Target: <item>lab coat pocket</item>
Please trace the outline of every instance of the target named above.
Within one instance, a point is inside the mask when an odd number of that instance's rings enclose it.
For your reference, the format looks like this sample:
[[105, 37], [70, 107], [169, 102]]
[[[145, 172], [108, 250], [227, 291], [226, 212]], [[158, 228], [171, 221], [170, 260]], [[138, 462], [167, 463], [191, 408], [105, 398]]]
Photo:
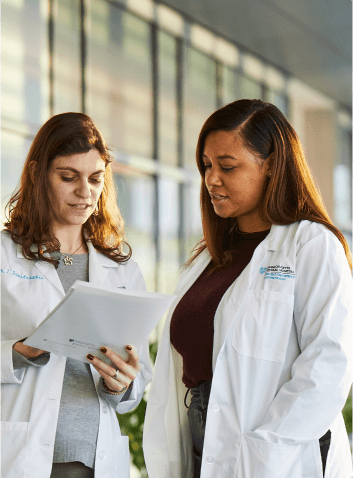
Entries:
[[21, 478], [24, 476], [25, 466], [26, 449], [28, 436], [28, 422], [1, 422], [1, 466], [2, 478]]
[[130, 478], [130, 464], [129, 441], [129, 437], [122, 435], [116, 438], [117, 449], [116, 450], [116, 457], [117, 471], [116, 476], [120, 478]]
[[247, 478], [251, 477], [266, 478], [302, 478], [301, 445], [293, 445], [272, 443], [257, 439], [247, 435], [243, 435], [241, 444], [241, 448], [239, 464], [236, 471], [235, 478]]
[[282, 363], [285, 359], [288, 340], [292, 324], [293, 316], [294, 295], [262, 290], [249, 290], [234, 320], [234, 325], [232, 339], [232, 345], [239, 354], [250, 357]]

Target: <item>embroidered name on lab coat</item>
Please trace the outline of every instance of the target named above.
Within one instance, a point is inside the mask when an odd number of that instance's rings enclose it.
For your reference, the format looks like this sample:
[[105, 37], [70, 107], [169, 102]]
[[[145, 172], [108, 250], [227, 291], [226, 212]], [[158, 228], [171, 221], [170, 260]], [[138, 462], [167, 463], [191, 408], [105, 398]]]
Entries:
[[45, 278], [41, 276], [40, 275], [30, 276], [24, 275], [17, 272], [13, 270], [11, 272], [9, 269], [5, 270], [4, 271], [1, 267], [1, 273], [10, 275], [15, 276], [21, 279], [31, 280], [38, 279], [42, 280]]
[[292, 271], [290, 267], [285, 266], [275, 265], [276, 266], [261, 267], [260, 270], [260, 274], [265, 274], [265, 278], [264, 279], [280, 280], [293, 279], [295, 278], [295, 274], [293, 270]]

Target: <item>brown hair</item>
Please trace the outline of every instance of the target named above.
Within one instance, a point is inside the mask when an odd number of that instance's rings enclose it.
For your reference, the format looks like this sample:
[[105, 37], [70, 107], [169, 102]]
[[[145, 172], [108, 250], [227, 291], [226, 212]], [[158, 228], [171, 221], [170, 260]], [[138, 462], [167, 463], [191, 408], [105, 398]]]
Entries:
[[106, 165], [103, 191], [98, 202], [98, 215], [91, 215], [83, 226], [86, 235], [97, 250], [117, 262], [127, 261], [131, 256], [131, 247], [127, 244], [129, 250], [128, 254], [123, 254], [124, 223], [116, 202], [116, 197], [111, 166], [112, 159], [107, 146], [100, 132], [90, 117], [81, 113], [68, 112], [56, 115], [49, 119], [39, 130], [32, 144], [24, 165], [19, 186], [10, 199], [6, 207], [8, 222], [4, 225], [10, 233], [13, 241], [21, 245], [22, 253], [27, 259], [35, 260], [39, 259], [55, 264], [57, 261], [43, 255], [43, 244], [48, 251], [59, 250], [60, 246], [59, 242], [53, 235], [50, 229], [50, 215], [48, 189], [48, 168], [51, 162], [58, 156], [66, 156], [76, 154], [86, 153], [93, 149], [97, 149]]
[[197, 166], [201, 175], [201, 194], [200, 194], [202, 221], [204, 236], [194, 249], [194, 253], [185, 266], [191, 265], [192, 261], [207, 247], [216, 268], [224, 266], [231, 260], [232, 227], [236, 224], [236, 218], [221, 218], [214, 211], [205, 183], [205, 169], [202, 158], [206, 137], [212, 131], [234, 131], [240, 136], [246, 147], [259, 155], [261, 159], [265, 160], [271, 156], [272, 162], [271, 175], [268, 179], [260, 213], [262, 218], [266, 222], [279, 225], [287, 225], [300, 220], [308, 220], [320, 223], [335, 234], [342, 244], [349, 264], [351, 267], [351, 254], [346, 240], [342, 233], [332, 224], [324, 205], [320, 194], [315, 185], [299, 139], [292, 127], [278, 108], [271, 104], [258, 100], [242, 99], [229, 104], [214, 112], [206, 121], [201, 130], [198, 141], [196, 155]]

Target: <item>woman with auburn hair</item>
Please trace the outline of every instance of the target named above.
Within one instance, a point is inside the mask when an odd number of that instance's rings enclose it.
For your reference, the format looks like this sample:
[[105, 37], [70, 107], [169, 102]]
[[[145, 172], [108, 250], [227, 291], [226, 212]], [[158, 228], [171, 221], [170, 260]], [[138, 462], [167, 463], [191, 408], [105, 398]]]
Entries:
[[144, 429], [144, 452], [149, 478], [348, 478], [352, 476], [349, 442], [341, 413], [351, 383], [350, 328], [351, 295], [350, 252], [343, 235], [331, 222], [312, 178], [296, 133], [280, 111], [274, 106], [259, 100], [238, 100], [216, 111], [206, 120], [199, 137], [196, 158], [201, 177], [201, 209], [204, 236], [183, 270], [176, 292], [177, 296], [167, 318], [158, 352], [154, 378], [149, 396]]
[[52, 117], [41, 128], [34, 139], [23, 169], [20, 187], [8, 203], [8, 221], [2, 234], [2, 346], [1, 364], [2, 388], [2, 478], [18, 478], [24, 476], [31, 478], [126, 478], [130, 476], [128, 437], [121, 435], [116, 413], [126, 413], [139, 404], [152, 375], [147, 340], [138, 351], [130, 345], [125, 346], [129, 356], [126, 361], [109, 349], [102, 346], [101, 350], [110, 360], [110, 366], [92, 355], [87, 356], [89, 364], [24, 345], [24, 341], [60, 301], [76, 280], [86, 281], [108, 287], [138, 290], [145, 290], [144, 280], [137, 265], [131, 258], [131, 247], [128, 254], [123, 252], [124, 238], [124, 224], [117, 205], [111, 168], [111, 158], [105, 141], [90, 117], [81, 113], [64, 113]]

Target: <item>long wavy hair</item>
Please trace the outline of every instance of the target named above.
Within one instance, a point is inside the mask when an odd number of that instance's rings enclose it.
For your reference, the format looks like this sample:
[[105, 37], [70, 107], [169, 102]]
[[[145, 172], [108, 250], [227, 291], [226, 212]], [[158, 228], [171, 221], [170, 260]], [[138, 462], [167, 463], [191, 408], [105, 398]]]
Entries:
[[352, 269], [351, 255], [347, 242], [344, 236], [332, 223], [326, 210], [320, 193], [316, 187], [304, 155], [301, 143], [293, 128], [278, 108], [271, 104], [258, 100], [242, 99], [229, 104], [216, 111], [207, 119], [202, 128], [199, 136], [196, 153], [196, 159], [201, 178], [201, 190], [200, 195], [202, 222], [204, 236], [195, 247], [191, 257], [185, 266], [189, 266], [201, 252], [207, 248], [212, 258], [215, 267], [223, 267], [231, 262], [232, 254], [232, 236], [231, 232], [236, 222], [236, 218], [221, 218], [215, 212], [205, 182], [205, 169], [202, 158], [206, 137], [212, 131], [234, 131], [239, 135], [246, 147], [258, 154], [261, 160], [265, 160], [271, 156], [272, 161], [271, 174], [265, 185], [265, 191], [260, 210], [261, 218], [266, 222], [279, 225], [287, 225], [300, 220], [307, 220], [320, 223], [335, 234], [342, 244], [349, 264]]
[[[45, 250], [50, 252], [60, 250], [60, 243], [51, 231], [51, 213], [48, 192], [48, 169], [51, 162], [57, 157], [85, 153], [95, 148], [99, 152], [106, 165], [103, 191], [98, 202], [98, 215], [91, 215], [83, 225], [83, 232], [97, 250], [117, 262], [126, 262], [131, 256], [131, 248], [124, 240], [124, 223], [117, 205], [111, 165], [112, 159], [108, 148], [102, 135], [90, 117], [81, 113], [69, 112], [53, 116], [40, 128], [32, 144], [24, 165], [19, 186], [10, 199], [6, 206], [6, 214], [7, 220], [5, 227], [9, 232], [13, 241], [21, 246], [23, 256], [31, 260], [43, 260], [54, 264], [58, 262], [44, 255]], [[123, 252], [124, 243], [128, 248], [128, 253]]]

